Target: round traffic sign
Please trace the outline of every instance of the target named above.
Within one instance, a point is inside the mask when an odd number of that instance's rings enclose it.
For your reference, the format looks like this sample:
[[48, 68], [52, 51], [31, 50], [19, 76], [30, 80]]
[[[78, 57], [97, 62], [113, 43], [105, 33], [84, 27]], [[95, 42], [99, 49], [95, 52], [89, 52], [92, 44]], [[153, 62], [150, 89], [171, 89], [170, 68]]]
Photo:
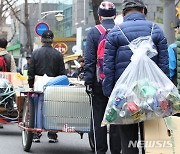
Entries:
[[50, 28], [48, 24], [44, 22], [41, 22], [37, 23], [35, 27], [35, 31], [37, 35], [42, 36], [42, 35], [45, 30], [49, 30]]

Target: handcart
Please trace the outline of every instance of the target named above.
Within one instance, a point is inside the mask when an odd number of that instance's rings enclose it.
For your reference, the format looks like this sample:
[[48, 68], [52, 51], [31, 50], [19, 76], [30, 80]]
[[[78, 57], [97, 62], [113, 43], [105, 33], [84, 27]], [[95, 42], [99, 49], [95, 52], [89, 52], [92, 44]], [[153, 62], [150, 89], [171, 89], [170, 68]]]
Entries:
[[[84, 133], [89, 133], [90, 129], [91, 111], [91, 107], [89, 102], [89, 98], [85, 91], [85, 87], [82, 85], [73, 85], [71, 86], [47, 86], [43, 92], [37, 92], [33, 91], [21, 92], [21, 96], [26, 96], [25, 99], [22, 120], [19, 124], [19, 126], [22, 130], [22, 143], [24, 151], [29, 151], [32, 145], [33, 133], [50, 131], [51, 132], [64, 132], [79, 133], [82, 139]], [[93, 149], [92, 143], [90, 143], [91, 148]]]
[[18, 105], [15, 101], [15, 93], [21, 89], [17, 89], [13, 88], [12, 84], [6, 79], [4, 78], [0, 78], [0, 123], [7, 124], [12, 123], [16, 123], [20, 121], [21, 121], [20, 109], [20, 105]]

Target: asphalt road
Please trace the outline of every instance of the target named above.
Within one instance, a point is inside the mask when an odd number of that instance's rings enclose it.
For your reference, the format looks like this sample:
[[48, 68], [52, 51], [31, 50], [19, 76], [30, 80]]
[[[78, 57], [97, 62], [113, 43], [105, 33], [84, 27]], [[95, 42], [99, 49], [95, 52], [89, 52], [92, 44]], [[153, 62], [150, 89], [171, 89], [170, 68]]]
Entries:
[[[59, 141], [58, 143], [48, 143], [47, 133], [45, 132], [44, 132], [40, 143], [32, 143], [31, 149], [29, 153], [32, 154], [93, 154], [89, 145], [88, 137], [87, 134], [84, 134], [83, 139], [81, 139], [79, 134], [75, 133], [58, 133], [58, 137]], [[21, 132], [17, 124], [16, 122], [16, 124], [12, 124], [4, 125], [4, 129], [0, 129], [0, 154], [26, 154], [29, 152], [24, 152], [22, 147], [21, 140]], [[110, 154], [110, 152], [107, 152], [107, 154]]]

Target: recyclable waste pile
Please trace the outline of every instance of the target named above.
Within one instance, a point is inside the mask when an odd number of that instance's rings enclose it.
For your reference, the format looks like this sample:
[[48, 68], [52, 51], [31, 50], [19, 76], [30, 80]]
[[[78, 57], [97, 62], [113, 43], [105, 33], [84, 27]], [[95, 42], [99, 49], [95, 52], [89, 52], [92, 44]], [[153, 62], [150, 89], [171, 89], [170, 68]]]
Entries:
[[[109, 100], [110, 104], [106, 109], [106, 113], [104, 119], [104, 124], [111, 123], [127, 124], [131, 124], [143, 121], [152, 119], [154, 118], [167, 117], [174, 114], [179, 112], [180, 110], [180, 99], [179, 95], [178, 95], [171, 90], [165, 90], [160, 88], [162, 87], [158, 87], [156, 83], [150, 82], [148, 80], [144, 79], [144, 80], [137, 81], [135, 85], [134, 84], [132, 88], [129, 88], [133, 90], [128, 90], [126, 85], [121, 85], [115, 96]], [[122, 95], [122, 91], [129, 91], [126, 95]]]

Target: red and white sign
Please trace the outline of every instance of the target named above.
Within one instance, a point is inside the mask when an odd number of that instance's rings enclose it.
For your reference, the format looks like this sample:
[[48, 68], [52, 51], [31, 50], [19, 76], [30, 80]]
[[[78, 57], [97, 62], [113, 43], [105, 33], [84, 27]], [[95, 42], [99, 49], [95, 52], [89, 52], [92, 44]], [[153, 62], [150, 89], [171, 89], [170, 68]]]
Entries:
[[44, 22], [40, 22], [36, 24], [35, 27], [35, 31], [37, 35], [42, 36], [42, 35], [45, 30], [49, 30], [50, 28], [48, 24]]
[[65, 52], [66, 54], [68, 50], [68, 46], [64, 43], [58, 43], [54, 45], [54, 48], [61, 52], [64, 56]]

